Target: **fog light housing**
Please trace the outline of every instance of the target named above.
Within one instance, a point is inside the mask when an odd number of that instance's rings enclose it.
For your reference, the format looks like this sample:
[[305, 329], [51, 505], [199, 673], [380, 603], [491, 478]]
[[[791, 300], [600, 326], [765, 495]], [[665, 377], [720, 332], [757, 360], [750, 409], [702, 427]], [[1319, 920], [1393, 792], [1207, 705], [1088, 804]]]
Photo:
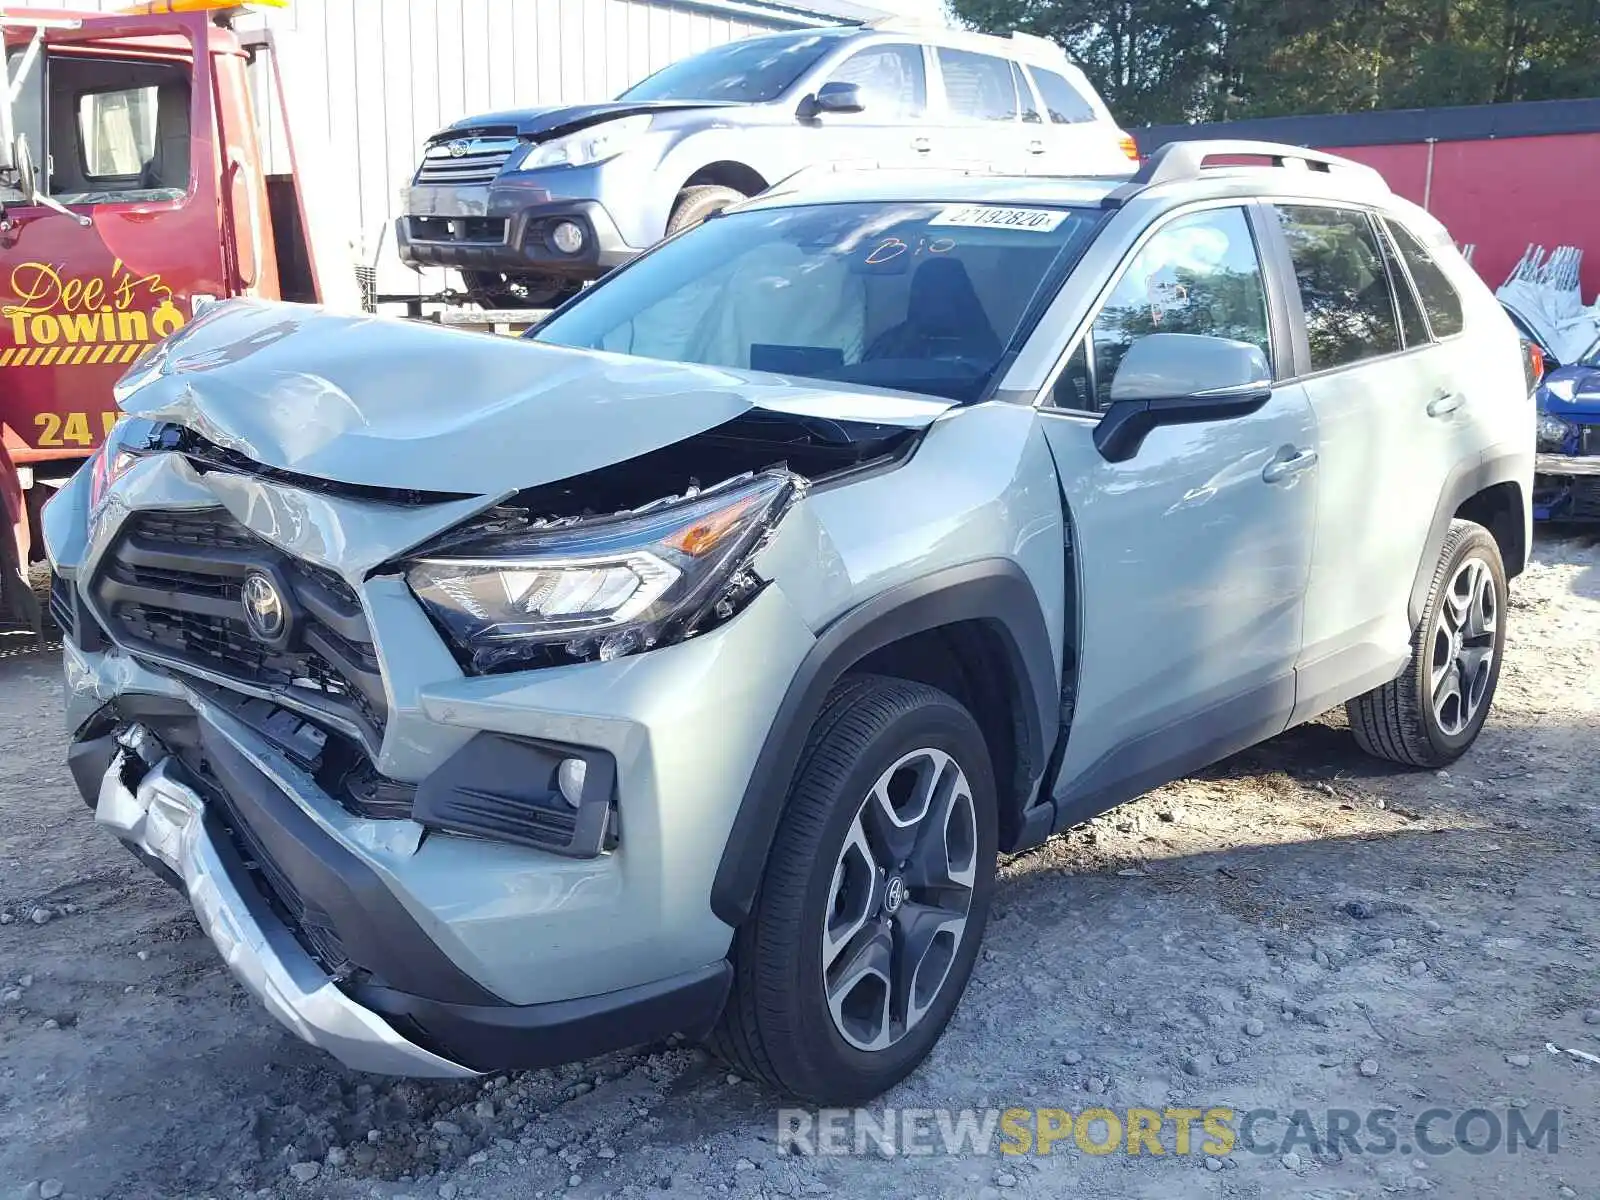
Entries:
[[581, 225], [571, 220], [558, 220], [551, 225], [549, 235], [551, 245], [561, 253], [576, 254], [583, 248], [585, 241], [585, 231]]
[[582, 795], [587, 776], [587, 763], [580, 758], [570, 757], [561, 761], [557, 773], [557, 785], [563, 799], [574, 809], [579, 808], [582, 802]]

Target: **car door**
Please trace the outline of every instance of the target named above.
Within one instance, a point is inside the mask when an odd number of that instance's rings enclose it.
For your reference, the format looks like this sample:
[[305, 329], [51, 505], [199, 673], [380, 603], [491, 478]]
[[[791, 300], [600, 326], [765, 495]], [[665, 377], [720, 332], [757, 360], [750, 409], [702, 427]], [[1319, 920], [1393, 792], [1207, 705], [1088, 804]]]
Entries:
[[927, 71], [923, 47], [909, 43], [876, 43], [864, 47], [848, 55], [828, 72], [822, 83], [852, 83], [858, 87], [863, 107], [858, 113], [831, 113], [818, 125], [813, 160], [866, 160], [890, 165], [911, 163], [933, 155], [937, 148], [926, 127], [928, 107]]
[[[1303, 387], [1285, 377], [1293, 358], [1283, 333], [1286, 312], [1258, 251], [1260, 216], [1245, 204], [1189, 209], [1152, 227], [1125, 261], [1088, 330], [1066, 358], [1039, 416], [1054, 457], [1068, 514], [1076, 593], [1075, 676], [1067, 680], [1071, 720], [1054, 785], [1058, 828], [1284, 729], [1292, 712], [1304, 593], [1310, 569], [1318, 490], [1315, 421]], [[1251, 414], [1223, 420], [1156, 427], [1128, 461], [1106, 461], [1093, 438], [1118, 364], [1137, 339], [1159, 332], [1202, 334], [1252, 343], [1266, 352], [1277, 381], [1267, 402]]]
[[[1440, 420], [1439, 379], [1430, 340], [1404, 337], [1392, 275], [1373, 215], [1361, 209], [1311, 201], [1274, 204], [1272, 229], [1283, 250], [1285, 271], [1293, 278], [1292, 297], [1303, 383], [1318, 422], [1321, 483], [1315, 548], [1306, 602], [1295, 719], [1307, 719], [1348, 698], [1393, 678], [1408, 657], [1412, 631], [1407, 604], [1453, 457], [1448, 422]], [[1404, 323], [1414, 328], [1418, 319], [1408, 304]]]
[[990, 164], [1022, 172], [1033, 168], [1035, 157], [1026, 150], [1026, 143], [1036, 138], [1039, 125], [1025, 126], [1021, 120], [1022, 108], [1012, 62], [997, 56], [940, 46], [934, 52], [944, 102], [938, 129], [929, 135], [936, 138], [940, 158], [961, 163]]

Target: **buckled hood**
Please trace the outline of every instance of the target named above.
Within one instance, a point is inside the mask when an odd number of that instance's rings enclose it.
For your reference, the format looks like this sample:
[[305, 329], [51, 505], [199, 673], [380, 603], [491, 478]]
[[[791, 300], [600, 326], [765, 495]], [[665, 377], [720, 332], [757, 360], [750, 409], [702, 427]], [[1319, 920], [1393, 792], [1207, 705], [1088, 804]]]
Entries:
[[671, 445], [757, 409], [829, 420], [923, 428], [952, 405], [944, 401], [891, 394], [839, 391], [765, 374], [576, 350], [391, 318], [340, 316], [309, 306], [239, 300], [212, 307], [142, 360], [118, 383], [117, 400], [125, 412], [177, 424], [263, 465], [331, 481], [385, 488], [491, 495], [565, 479]]
[[697, 101], [623, 101], [593, 103], [498, 111], [464, 118], [444, 128], [429, 139], [431, 143], [492, 131], [503, 134], [507, 129], [514, 129], [517, 136], [540, 141], [604, 121], [636, 115], [704, 108], [737, 107], [737, 102]]

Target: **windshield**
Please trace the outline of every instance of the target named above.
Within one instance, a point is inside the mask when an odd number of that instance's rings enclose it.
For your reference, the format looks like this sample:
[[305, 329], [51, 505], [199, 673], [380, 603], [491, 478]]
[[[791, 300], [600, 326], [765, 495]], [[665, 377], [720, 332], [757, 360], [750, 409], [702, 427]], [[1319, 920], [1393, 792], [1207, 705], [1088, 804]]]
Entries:
[[757, 37], [724, 44], [672, 64], [625, 91], [618, 99], [645, 101], [692, 100], [762, 102], [776, 99], [838, 42], [847, 31], [814, 32]]
[[983, 394], [1009, 346], [1025, 336], [1041, 305], [1077, 258], [1102, 216], [1099, 210], [875, 201], [725, 213], [654, 251], [576, 300], [531, 334], [537, 341], [676, 361], [768, 371], [790, 376], [922, 393], [969, 403]]

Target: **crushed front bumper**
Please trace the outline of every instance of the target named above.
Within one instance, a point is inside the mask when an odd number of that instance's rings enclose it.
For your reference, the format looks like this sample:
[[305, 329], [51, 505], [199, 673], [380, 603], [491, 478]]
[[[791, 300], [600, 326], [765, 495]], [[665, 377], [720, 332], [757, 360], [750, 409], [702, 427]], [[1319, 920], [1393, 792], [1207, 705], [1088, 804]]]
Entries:
[[199, 792], [179, 780], [171, 759], [164, 756], [150, 767], [129, 746], [145, 741], [144, 731], [136, 725], [124, 731], [95, 797], [95, 819], [186, 891], [201, 926], [239, 982], [298, 1038], [327, 1050], [351, 1068], [381, 1073], [447, 1078], [469, 1077], [478, 1073], [431, 1052], [399, 1035], [389, 1024], [345, 995], [303, 948], [251, 884], [234, 882], [245, 869], [234, 849], [208, 829], [207, 807]]

